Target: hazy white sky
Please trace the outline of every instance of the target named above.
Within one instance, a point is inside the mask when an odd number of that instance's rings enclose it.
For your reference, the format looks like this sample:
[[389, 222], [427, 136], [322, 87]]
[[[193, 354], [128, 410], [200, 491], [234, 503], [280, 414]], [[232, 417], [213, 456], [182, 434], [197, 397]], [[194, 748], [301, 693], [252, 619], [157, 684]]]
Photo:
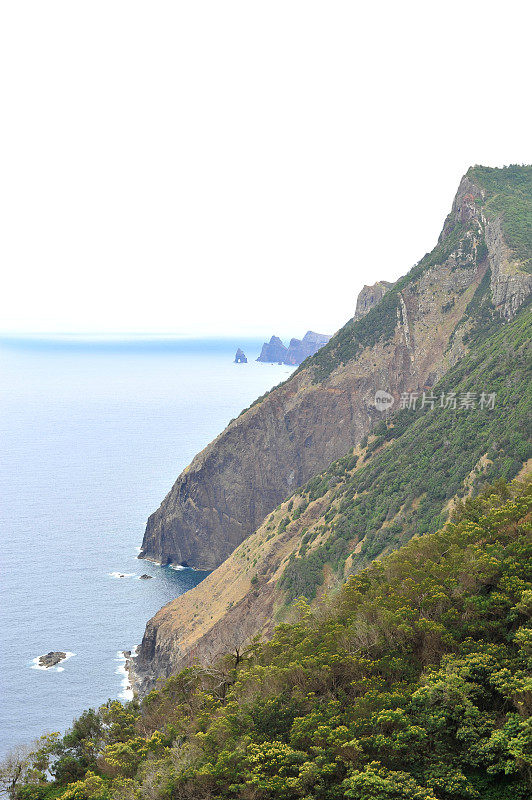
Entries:
[[165, 2], [3, 0], [0, 4], [0, 261], [3, 272], [0, 326], [4, 331], [142, 331], [190, 334], [303, 334], [307, 328], [332, 333], [353, 314], [357, 294], [364, 283], [397, 278], [434, 245], [461, 175], [473, 162], [494, 165], [532, 161], [530, 35], [532, 21], [528, 2], [352, 2], [194, 0]]

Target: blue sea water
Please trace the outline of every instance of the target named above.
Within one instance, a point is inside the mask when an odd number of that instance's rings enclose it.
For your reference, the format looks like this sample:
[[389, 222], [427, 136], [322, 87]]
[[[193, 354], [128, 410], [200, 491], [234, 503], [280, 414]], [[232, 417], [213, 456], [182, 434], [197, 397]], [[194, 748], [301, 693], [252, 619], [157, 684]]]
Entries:
[[[290, 367], [255, 363], [259, 341], [132, 339], [101, 340], [14, 338], [0, 339], [0, 532], [1, 621], [0, 626], [0, 755], [14, 745], [33, 740], [45, 731], [64, 731], [83, 709], [123, 695], [127, 681], [120, 652], [140, 642], [146, 621], [164, 604], [197, 584], [207, 574], [188, 569], [175, 570], [136, 559], [147, 517], [157, 507], [181, 470], [244, 406], [291, 373]], [[42, 671], [33, 660], [53, 649], [74, 654], [57, 668]], [[237, 346], [242, 346], [250, 360], [245, 366], [231, 363]], [[142, 573], [152, 574], [153, 580], [139, 580]]]

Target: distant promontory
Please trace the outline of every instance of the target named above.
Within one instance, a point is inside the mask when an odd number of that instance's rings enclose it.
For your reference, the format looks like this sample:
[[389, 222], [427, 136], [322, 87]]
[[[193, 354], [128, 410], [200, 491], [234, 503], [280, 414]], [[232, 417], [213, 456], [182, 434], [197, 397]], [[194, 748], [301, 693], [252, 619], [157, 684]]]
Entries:
[[280, 363], [293, 366], [301, 364], [306, 358], [313, 355], [330, 340], [331, 336], [308, 331], [301, 340], [294, 338], [291, 339], [287, 348], [278, 336], [272, 336], [269, 342], [264, 343], [260, 354], [256, 361], [267, 363]]

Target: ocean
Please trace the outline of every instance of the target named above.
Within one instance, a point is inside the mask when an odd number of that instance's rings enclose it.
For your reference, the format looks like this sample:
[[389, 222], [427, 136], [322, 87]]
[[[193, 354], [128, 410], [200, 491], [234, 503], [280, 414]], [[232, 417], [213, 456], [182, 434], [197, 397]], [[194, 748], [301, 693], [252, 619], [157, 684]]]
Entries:
[[[122, 651], [132, 649], [142, 639], [145, 623], [161, 606], [199, 583], [207, 573], [159, 566], [136, 559], [148, 515], [156, 509], [182, 469], [240, 410], [291, 373], [291, 367], [256, 363], [261, 342], [253, 340], [179, 340], [147, 338], [84, 340], [73, 337], [41, 339], [29, 336], [0, 338], [0, 435], [1, 613], [0, 636], [0, 755], [19, 743], [30, 742], [45, 732], [64, 731], [85, 708], [98, 706], [110, 698], [129, 698]], [[40, 669], [34, 660], [50, 651], [65, 651], [70, 657], [52, 669]], [[249, 364], [232, 364], [237, 346], [244, 348]], [[152, 575], [152, 580], [139, 580], [141, 573]]]

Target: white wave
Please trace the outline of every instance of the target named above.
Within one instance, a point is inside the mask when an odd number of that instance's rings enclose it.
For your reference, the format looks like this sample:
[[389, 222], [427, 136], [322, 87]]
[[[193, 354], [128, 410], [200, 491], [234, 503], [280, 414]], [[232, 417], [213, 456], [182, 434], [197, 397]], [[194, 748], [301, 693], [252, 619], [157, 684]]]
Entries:
[[171, 569], [178, 571], [182, 570], [191, 569], [188, 567], [186, 567], [182, 565], [172, 565], [174, 564], [170, 565]]
[[64, 658], [56, 665], [51, 667], [42, 666], [39, 663], [41, 656], [36, 657], [32, 660], [32, 664], [31, 668], [34, 669], [45, 671], [53, 670], [57, 672], [63, 672], [65, 667], [59, 666], [67, 660], [77, 654], [67, 651]]
[[137, 573], [128, 573], [116, 572], [117, 571], [108, 573], [109, 576], [115, 578], [122, 578], [135, 577]]
[[115, 674], [123, 676], [121, 682], [121, 690], [118, 695], [119, 699], [127, 701], [132, 700], [134, 696], [132, 687], [131, 689], [129, 676], [126, 667], [126, 658], [123, 652], [119, 651], [116, 656], [115, 661], [121, 662], [115, 671]]

